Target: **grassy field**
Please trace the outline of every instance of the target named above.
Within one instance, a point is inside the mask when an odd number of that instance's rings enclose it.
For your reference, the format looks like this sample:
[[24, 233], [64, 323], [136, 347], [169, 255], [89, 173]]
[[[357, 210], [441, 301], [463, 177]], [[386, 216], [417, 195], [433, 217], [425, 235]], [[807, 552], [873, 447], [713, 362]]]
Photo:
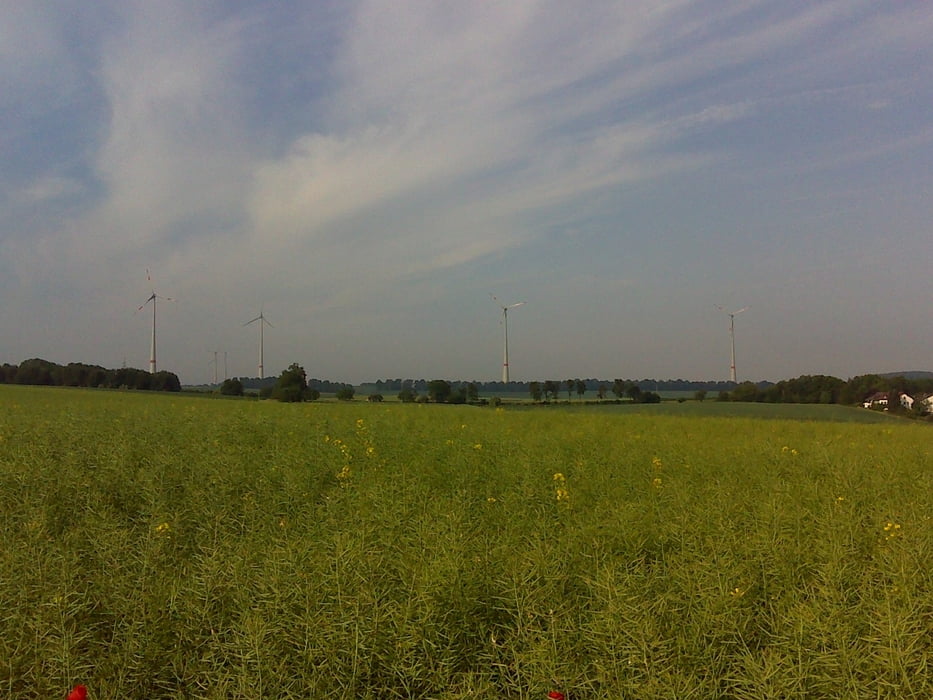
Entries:
[[194, 397], [0, 386], [0, 698], [63, 698], [74, 683], [87, 684], [90, 698], [543, 698], [554, 689], [570, 698], [927, 698], [933, 696], [933, 433], [927, 425], [889, 419], [879, 424], [685, 414], [663, 411], [478, 408], [447, 406], [210, 401]]

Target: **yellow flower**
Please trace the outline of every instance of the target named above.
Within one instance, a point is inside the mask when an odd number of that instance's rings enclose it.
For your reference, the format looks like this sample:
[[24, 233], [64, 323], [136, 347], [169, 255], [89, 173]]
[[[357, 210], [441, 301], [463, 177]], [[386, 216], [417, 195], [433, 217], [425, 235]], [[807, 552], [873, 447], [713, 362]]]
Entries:
[[364, 429], [364, 420], [361, 418], [356, 420], [356, 424], [357, 430], [361, 430]]
[[652, 464], [655, 469], [660, 469], [662, 466], [662, 461], [659, 457], [655, 456], [652, 460]]
[[885, 536], [889, 539], [896, 537], [900, 534], [901, 525], [893, 522], [888, 521], [884, 527], [884, 531], [888, 534]]
[[744, 595], [746, 591], [740, 587], [736, 587], [730, 592], [730, 596], [734, 598], [739, 598]]
[[565, 501], [569, 500], [569, 493], [565, 487], [559, 486], [556, 490], [556, 498], [558, 502]]
[[375, 453], [375, 448], [371, 446], [370, 446], [366, 448], [366, 455], [372, 457]]
[[473, 449], [476, 450], [482, 450], [483, 448], [482, 444], [478, 443], [473, 445]]
[[497, 500], [495, 497], [491, 496], [490, 495], [487, 499], [487, 502], [491, 503], [495, 503]]
[[564, 482], [565, 478], [563, 474], [559, 472], [553, 475], [553, 480], [556, 482]]
[[657, 489], [660, 489], [662, 485], [662, 479], [659, 477], [655, 477], [652, 481], [652, 486]]
[[844, 496], [841, 495], [836, 497], [836, 502], [841, 504], [841, 503], [845, 501], [845, 496]]
[[155, 531], [158, 533], [162, 533], [167, 531], [170, 529], [170, 525], [168, 522], [164, 522], [156, 526]]

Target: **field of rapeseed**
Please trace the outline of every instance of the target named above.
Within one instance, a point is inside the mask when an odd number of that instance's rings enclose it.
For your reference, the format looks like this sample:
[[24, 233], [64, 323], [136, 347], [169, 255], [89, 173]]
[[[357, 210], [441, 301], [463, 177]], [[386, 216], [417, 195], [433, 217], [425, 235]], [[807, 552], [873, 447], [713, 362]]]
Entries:
[[0, 698], [64, 698], [75, 684], [86, 684], [90, 698], [542, 698], [555, 691], [569, 698], [904, 698], [933, 696], [933, 435], [928, 426], [890, 420], [878, 425], [736, 418], [394, 404], [297, 404], [0, 386]]

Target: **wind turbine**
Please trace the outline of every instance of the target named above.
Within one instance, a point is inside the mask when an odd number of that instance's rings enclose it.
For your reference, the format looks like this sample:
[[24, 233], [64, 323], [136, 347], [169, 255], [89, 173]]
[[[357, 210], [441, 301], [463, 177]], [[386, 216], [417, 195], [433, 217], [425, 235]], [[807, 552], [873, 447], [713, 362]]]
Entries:
[[508, 310], [526, 304], [524, 301], [507, 305], [502, 304], [495, 295], [491, 295], [494, 302], [502, 308], [503, 314], [504, 336], [504, 354], [502, 376], [502, 380], [505, 384], [509, 382], [509, 368], [508, 345], [508, 327], [507, 322], [508, 314]]
[[[162, 299], [166, 301], [174, 301], [174, 299], [160, 296], [153, 290], [151, 294], [144, 304], [138, 307], [137, 313], [143, 310], [147, 304], [152, 303], [152, 321], [151, 344], [151, 349], [149, 365], [151, 374], [155, 374], [157, 370], [156, 351], [156, 303], [158, 299]], [[147, 279], [151, 284], [151, 276], [147, 268]]]
[[734, 316], [747, 310], [748, 310], [749, 306], [747, 306], [732, 312], [726, 311], [725, 307], [717, 304], [715, 307], [727, 314], [730, 318], [731, 359], [730, 370], [730, 378], [733, 383], [737, 382], [736, 374], [735, 355]]
[[262, 308], [258, 316], [243, 325], [246, 326], [258, 321], [260, 330], [260, 343], [259, 366], [258, 365], [260, 379], [264, 378], [263, 365], [263, 355], [264, 337], [263, 332], [265, 324], [266, 325], [273, 327], [269, 321], [265, 319]]

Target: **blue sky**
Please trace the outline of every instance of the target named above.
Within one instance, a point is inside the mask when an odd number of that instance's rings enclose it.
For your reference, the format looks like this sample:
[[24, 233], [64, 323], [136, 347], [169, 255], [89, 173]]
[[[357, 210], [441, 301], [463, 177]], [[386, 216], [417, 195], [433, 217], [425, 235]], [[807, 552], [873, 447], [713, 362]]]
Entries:
[[506, 3], [368, 0], [329, 2], [65, 2], [0, 4], [0, 361], [51, 360], [148, 367], [151, 316], [134, 311], [153, 291], [177, 300], [158, 305], [158, 368], [175, 371], [186, 384], [209, 381], [213, 351], [226, 352], [229, 375], [257, 374], [258, 329], [242, 325], [264, 309], [266, 375], [299, 361], [312, 376], [354, 382], [390, 377], [498, 379], [503, 331], [491, 296], [528, 303], [509, 316], [512, 379], [587, 377], [728, 379], [728, 318], [713, 305], [751, 309], [735, 318], [738, 379], [778, 379], [821, 373], [845, 377], [873, 371], [933, 369], [933, 8], [926, 2], [627, 1], [579, 3], [521, 0]]

